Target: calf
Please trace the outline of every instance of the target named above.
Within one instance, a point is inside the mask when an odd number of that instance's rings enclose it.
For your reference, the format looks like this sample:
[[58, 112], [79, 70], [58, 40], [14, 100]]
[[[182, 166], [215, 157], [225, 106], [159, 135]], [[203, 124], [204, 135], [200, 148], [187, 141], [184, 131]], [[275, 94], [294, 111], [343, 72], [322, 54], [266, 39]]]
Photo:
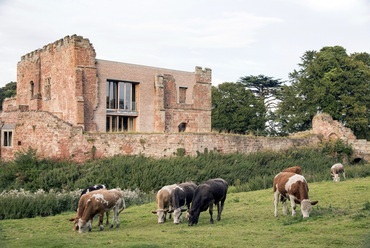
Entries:
[[91, 232], [91, 221], [95, 215], [99, 215], [99, 222], [100, 230], [104, 230], [104, 226], [102, 224], [102, 217], [104, 213], [113, 210], [113, 214], [114, 214], [111, 226], [110, 227], [112, 228], [115, 222], [118, 228], [119, 224], [118, 214], [125, 208], [125, 202], [123, 196], [123, 191], [115, 189], [109, 190], [104, 190], [102, 189], [87, 193], [80, 198], [78, 210], [76, 218], [71, 218], [70, 221], [74, 221], [74, 229], [79, 231], [80, 233], [90, 229]]
[[192, 201], [194, 193], [195, 190], [197, 186], [195, 183], [191, 182], [180, 183], [172, 192], [171, 195], [171, 211], [169, 211], [169, 213], [173, 212], [174, 214], [174, 222], [175, 224], [179, 224], [181, 222], [181, 218], [182, 212], [186, 210], [180, 207], [187, 205], [187, 209], [190, 209], [190, 205]]
[[308, 195], [308, 184], [303, 176], [295, 173], [289, 172], [281, 172], [275, 176], [273, 184], [274, 198], [275, 213], [275, 217], [279, 216], [277, 208], [278, 207], [279, 195], [283, 205], [283, 214], [286, 215], [287, 211], [286, 201], [288, 198], [291, 202], [292, 212], [292, 216], [296, 216], [296, 203], [301, 204], [301, 211], [304, 218], [308, 217], [313, 205], [317, 205], [318, 201], [310, 201]]
[[294, 166], [287, 168], [281, 171], [284, 172], [291, 172], [302, 175], [302, 170], [300, 166]]
[[346, 179], [345, 176], [345, 172], [343, 164], [339, 163], [334, 164], [331, 168], [331, 175], [333, 179], [334, 182], [339, 182], [340, 180], [340, 174], [342, 174], [344, 179]]
[[171, 209], [170, 198], [172, 191], [177, 187], [177, 183], [172, 185], [168, 185], [163, 187], [158, 191], [156, 196], [157, 210], [153, 211], [152, 212], [152, 213], [157, 215], [158, 217], [158, 223], [164, 223], [166, 220], [166, 215]]
[[217, 220], [219, 221], [221, 220], [221, 216], [226, 198], [228, 187], [228, 185], [226, 181], [220, 178], [211, 179], [198, 186], [195, 191], [193, 199], [190, 210], [188, 211], [189, 215], [189, 219], [188, 224], [190, 226], [197, 224], [199, 218], [200, 212], [206, 211], [209, 207], [210, 221], [211, 225], [214, 223], [213, 216], [213, 204], [217, 205]]

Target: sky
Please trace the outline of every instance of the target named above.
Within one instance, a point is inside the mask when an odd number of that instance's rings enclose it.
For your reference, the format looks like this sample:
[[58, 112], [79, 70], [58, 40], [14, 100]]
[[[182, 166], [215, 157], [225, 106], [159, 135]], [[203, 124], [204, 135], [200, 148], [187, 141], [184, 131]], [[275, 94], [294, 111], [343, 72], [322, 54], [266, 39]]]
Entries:
[[224, 82], [237, 82], [241, 77], [263, 75], [284, 81], [288, 81], [290, 73], [297, 69], [302, 57], [306, 51], [314, 50], [318, 51], [325, 46], [343, 46], [349, 55], [356, 52], [370, 52], [370, 0], [188, 0], [184, 1], [174, 0], [58, 0], [0, 0], [0, 88], [12, 81], [17, 81], [16, 71], [18, 62], [22, 56], [67, 36], [75, 34], [88, 38], [95, 48], [97, 59], [101, 59], [136, 64], [194, 72], [196, 66], [212, 69], [212, 84], [216, 86]]

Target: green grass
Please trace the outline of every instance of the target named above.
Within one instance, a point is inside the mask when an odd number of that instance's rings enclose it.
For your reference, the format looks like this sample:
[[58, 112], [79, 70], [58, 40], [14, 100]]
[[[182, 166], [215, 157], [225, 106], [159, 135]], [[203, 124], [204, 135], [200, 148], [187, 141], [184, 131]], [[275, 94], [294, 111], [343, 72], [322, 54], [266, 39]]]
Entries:
[[29, 219], [11, 220], [4, 220], [0, 222], [0, 247], [146, 247], [289, 247], [369, 247], [370, 225], [370, 177], [365, 178], [344, 180], [339, 183], [326, 181], [310, 184], [310, 200], [319, 200], [318, 205], [314, 207], [308, 219], [302, 219], [299, 206], [296, 217], [282, 216], [281, 204], [279, 204], [279, 217], [275, 218], [273, 214], [273, 197], [272, 188], [256, 191], [236, 193], [229, 193], [221, 221], [210, 225], [208, 212], [201, 212], [198, 225], [190, 227], [185, 223], [175, 225], [169, 221], [161, 225], [156, 223], [156, 216], [150, 212], [156, 208], [155, 202], [139, 206], [132, 206], [122, 212], [120, 216], [121, 222], [120, 228], [109, 229], [99, 232], [95, 221], [92, 232], [81, 234], [72, 231], [72, 223], [66, 219], [75, 216], [73, 211], [50, 217], [38, 217]]

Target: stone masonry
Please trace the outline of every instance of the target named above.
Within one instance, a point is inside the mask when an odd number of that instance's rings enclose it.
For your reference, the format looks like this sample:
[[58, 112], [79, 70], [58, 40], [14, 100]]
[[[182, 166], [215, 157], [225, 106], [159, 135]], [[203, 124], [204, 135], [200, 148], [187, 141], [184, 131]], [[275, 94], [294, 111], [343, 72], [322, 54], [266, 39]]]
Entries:
[[211, 87], [212, 73], [211, 69], [196, 67], [194, 72], [189, 72], [96, 59], [96, 53], [89, 40], [76, 35], [66, 37], [23, 56], [17, 67], [17, 96], [3, 101], [3, 111], [0, 115], [1, 127], [0, 160], [5, 161], [12, 160], [16, 152], [25, 152], [30, 148], [35, 149], [39, 157], [83, 162], [89, 159], [108, 157], [116, 155], [140, 155], [156, 157], [168, 157], [180, 154], [192, 156], [209, 151], [224, 153], [248, 153], [265, 150], [279, 151], [292, 147], [316, 146], [323, 139], [342, 139], [354, 146], [357, 155], [369, 160], [370, 149], [367, 141], [357, 140], [353, 133], [325, 114], [313, 118], [313, 129], [310, 135], [304, 138], [273, 138], [211, 133]]

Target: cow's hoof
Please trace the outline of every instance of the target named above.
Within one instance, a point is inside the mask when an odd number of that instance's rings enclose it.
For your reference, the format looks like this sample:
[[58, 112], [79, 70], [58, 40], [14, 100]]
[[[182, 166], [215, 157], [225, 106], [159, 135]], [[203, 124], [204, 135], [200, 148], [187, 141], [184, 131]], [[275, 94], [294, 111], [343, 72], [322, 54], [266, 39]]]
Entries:
[[113, 228], [113, 224], [112, 225], [111, 223], [110, 228]]
[[210, 224], [214, 224], [214, 220], [210, 220]]
[[99, 229], [101, 231], [105, 230], [104, 229], [104, 226], [102, 224]]
[[116, 228], [119, 228], [120, 226], [120, 224], [118, 224], [117, 223]]

